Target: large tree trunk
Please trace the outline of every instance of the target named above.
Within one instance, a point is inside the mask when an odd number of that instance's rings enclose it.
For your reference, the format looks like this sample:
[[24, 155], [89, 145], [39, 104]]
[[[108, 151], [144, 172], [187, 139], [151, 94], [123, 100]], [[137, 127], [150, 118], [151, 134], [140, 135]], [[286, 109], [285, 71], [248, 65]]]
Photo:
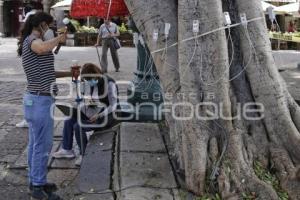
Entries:
[[[151, 52], [163, 48], [167, 45], [164, 36], [163, 38], [165, 23], [171, 23], [172, 26], [167, 43], [172, 45], [178, 41], [177, 26], [177, 5], [174, 0], [166, 0], [162, 1], [158, 0], [152, 0], [151, 2], [143, 1], [128, 0], [126, 3], [137, 26], [140, 32], [146, 41]], [[181, 96], [177, 95], [180, 91], [180, 79], [178, 67], [178, 49], [176, 45], [166, 51], [162, 51], [152, 54], [160, 78], [165, 95], [170, 98], [165, 99], [166, 107], [165, 109], [172, 109], [167, 105], [171, 105], [179, 101]], [[173, 152], [177, 152], [178, 165], [183, 169], [182, 147], [181, 138], [182, 127], [180, 121], [176, 121], [169, 112], [165, 114], [170, 130], [170, 136]], [[157, 42], [153, 42], [153, 33], [156, 28], [159, 32], [159, 37]]]
[[[179, 42], [179, 56], [180, 80], [183, 94], [188, 97], [184, 101], [191, 104], [195, 107], [201, 102], [209, 102], [218, 105], [221, 101], [224, 105], [224, 115], [230, 117], [231, 113], [230, 114], [228, 59], [226, 36], [224, 31], [220, 31], [200, 38], [197, 38], [187, 42]], [[193, 191], [197, 191], [198, 194], [205, 190], [205, 183], [207, 168], [212, 166], [212, 162], [216, 162], [216, 160], [209, 161], [209, 143], [216, 144], [212, 139], [216, 137], [218, 133], [224, 134], [218, 126], [221, 126], [230, 132], [232, 129], [232, 125], [230, 121], [216, 120], [211, 120], [203, 121], [195, 117], [190, 120], [183, 121], [184, 126], [183, 139], [183, 148], [186, 177], [186, 182], [189, 188]], [[178, 0], [178, 40], [180, 41], [193, 36], [193, 20], [200, 20], [200, 34], [213, 30], [222, 26], [223, 21], [222, 16], [222, 5], [219, 0], [201, 1], [192, 1]], [[200, 115], [209, 117], [209, 111], [214, 112], [214, 108], [210, 105], [205, 106], [201, 106]], [[190, 109], [184, 109], [184, 116], [188, 116], [191, 111]], [[193, 97], [189, 98], [192, 93], [197, 94], [197, 98]], [[218, 148], [214, 145], [213, 150]], [[223, 75], [224, 79], [220, 79]]]
[[[176, 43], [179, 44], [152, 54], [161, 79], [164, 91], [176, 96], [170, 102], [175, 103], [185, 103], [178, 112], [181, 117], [189, 116], [191, 110], [189, 106], [195, 107], [202, 103], [197, 111], [200, 116], [211, 118], [207, 120], [197, 117], [186, 120], [174, 120], [171, 115], [167, 115], [171, 131], [171, 140], [174, 145], [178, 160], [185, 173], [187, 189], [199, 195], [209, 192], [219, 192], [223, 199], [240, 199], [242, 194], [254, 193], [258, 199], [279, 199], [278, 195], [272, 186], [259, 179], [254, 169], [255, 163], [260, 163], [265, 169], [274, 171], [280, 181], [281, 188], [288, 192], [290, 199], [300, 199], [300, 174], [299, 170], [300, 158], [300, 109], [288, 92], [285, 84], [277, 70], [273, 58], [260, 0], [211, 0], [207, 1], [177, 0], [152, 1], [125, 0], [139, 30], [143, 33], [151, 51]], [[245, 25], [239, 25], [230, 29], [220, 29], [223, 25], [223, 11], [229, 11], [233, 24], [240, 23], [240, 14], [245, 12], [248, 20], [257, 19]], [[198, 35], [211, 32], [195, 39], [185, 40], [195, 35], [192, 28], [193, 20], [200, 20], [200, 31]], [[244, 108], [251, 103], [256, 112], [238, 118], [240, 108]], [[166, 39], [163, 33], [165, 23], [171, 23], [170, 37]], [[160, 36], [157, 43], [152, 41], [153, 29], [160, 29]], [[216, 108], [212, 105], [216, 105], [222, 117], [215, 118], [211, 117]], [[260, 106], [264, 107], [264, 112], [257, 112]], [[250, 120], [249, 116], [258, 118], [260, 120]], [[178, 97], [179, 91], [183, 97]]]

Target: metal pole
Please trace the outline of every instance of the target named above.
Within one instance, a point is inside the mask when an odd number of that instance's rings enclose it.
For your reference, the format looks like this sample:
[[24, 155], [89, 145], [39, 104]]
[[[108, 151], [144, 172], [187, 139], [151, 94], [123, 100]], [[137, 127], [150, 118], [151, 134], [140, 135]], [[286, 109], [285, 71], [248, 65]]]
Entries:
[[77, 120], [79, 121], [77, 121], [79, 125], [79, 130], [80, 138], [81, 148], [82, 156], [84, 156], [83, 143], [82, 127], [81, 125], [82, 123], [81, 119], [80, 121], [78, 120], [82, 118], [78, 116], [81, 115], [80, 107], [80, 103], [82, 100], [79, 95], [79, 90], [78, 92], [80, 85], [80, 80], [75, 80], [76, 90], [76, 94], [77, 98], [76, 96], [77, 110]]
[[[150, 105], [154, 105], [158, 109], [163, 102], [162, 90], [160, 85], [159, 78], [154, 61], [146, 43], [143, 40], [142, 35], [140, 35], [139, 31], [136, 26], [132, 19], [130, 21], [130, 26], [134, 32], [137, 32], [139, 40], [136, 46], [137, 50], [137, 69], [134, 73], [135, 77], [132, 81], [134, 85], [134, 92], [131, 87], [127, 90], [128, 96], [134, 96], [128, 99], [129, 103], [140, 109], [136, 112], [139, 116], [133, 121], [153, 121], [162, 120], [157, 117], [162, 116], [159, 110]], [[138, 106], [146, 103], [152, 104], [147, 106]]]
[[97, 46], [96, 45], [96, 49], [98, 57], [99, 63], [99, 67], [101, 67], [102, 69], [101, 62], [99, 51]]
[[[77, 104], [77, 122], [79, 126], [80, 141], [81, 147], [82, 156], [84, 155], [83, 146], [83, 142], [82, 129], [81, 124], [82, 126], [82, 121], [78, 119], [81, 119], [80, 102], [81, 104], [82, 99], [79, 94], [80, 84], [79, 76], [80, 74], [80, 67], [77, 60], [73, 60], [72, 63], [71, 72], [72, 70], [72, 82], [76, 83], [75, 84], [76, 94], [76, 100], [75, 100]], [[80, 114], [80, 117], [79, 116]]]

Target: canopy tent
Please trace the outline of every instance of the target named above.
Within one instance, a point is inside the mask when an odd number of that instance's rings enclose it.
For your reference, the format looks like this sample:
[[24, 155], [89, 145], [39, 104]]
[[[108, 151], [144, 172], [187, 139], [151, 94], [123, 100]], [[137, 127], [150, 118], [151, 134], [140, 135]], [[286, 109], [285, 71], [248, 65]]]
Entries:
[[273, 5], [265, 2], [263, 0], [262, 3], [262, 7], [265, 13], [267, 10], [267, 8], [271, 7], [275, 9], [277, 7]]
[[296, 0], [265, 0], [263, 1], [270, 2], [275, 2], [288, 3], [294, 3], [298, 1]]
[[70, 10], [71, 4], [72, 4], [72, 0], [64, 0], [62, 1], [61, 1], [52, 6], [51, 8], [55, 10]]
[[129, 12], [125, 3], [124, 0], [84, 0], [86, 1], [78, 0], [73, 0], [71, 7], [71, 14], [70, 12], [71, 17], [76, 18], [84, 18], [89, 16], [93, 16], [105, 18], [115, 16], [124, 16], [129, 14]]
[[[50, 7], [56, 10], [71, 10], [71, 16], [80, 18], [83, 17], [90, 16], [107, 17], [103, 11], [108, 10], [109, 5], [110, 1], [108, 0], [98, 0], [89, 1], [91, 0], [86, 1], [74, 0], [75, 1], [72, 6], [72, 11], [71, 8], [72, 0], [64, 0], [57, 3], [54, 6]], [[126, 6], [123, 1], [116, 0], [112, 0], [112, 9], [110, 15], [111, 17], [116, 11], [118, 16], [119, 15], [127, 15], [128, 13], [127, 7], [125, 10]], [[90, 11], [86, 9], [83, 10], [86, 12], [83, 12], [82, 8], [86, 7], [90, 7], [95, 8], [93, 5], [99, 6], [101, 2], [105, 4], [103, 8], [101, 9], [102, 13], [96, 13], [95, 9], [91, 9], [94, 11]], [[268, 7], [272, 6], [271, 7], [275, 8], [277, 7], [273, 5], [264, 1], [262, 1], [262, 6], [264, 11], [266, 12]], [[118, 6], [118, 10], [115, 9], [116, 5], [114, 4], [119, 4]], [[279, 0], [272, 0], [275, 1], [281, 1]], [[87, 12], [91, 12], [90, 14]]]
[[282, 6], [277, 7], [274, 9], [275, 13], [282, 14], [289, 14], [295, 16], [299, 16], [299, 2], [295, 3], [293, 3]]

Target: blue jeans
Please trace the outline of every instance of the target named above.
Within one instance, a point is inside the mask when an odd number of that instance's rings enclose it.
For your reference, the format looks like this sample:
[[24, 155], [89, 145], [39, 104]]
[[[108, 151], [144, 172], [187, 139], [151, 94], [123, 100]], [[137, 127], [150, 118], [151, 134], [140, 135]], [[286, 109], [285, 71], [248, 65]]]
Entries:
[[[80, 154], [83, 155], [85, 151], [87, 144], [87, 137], [86, 132], [94, 130], [95, 131], [100, 131], [104, 130], [108, 128], [112, 125], [114, 121], [111, 113], [108, 117], [108, 122], [105, 127], [101, 128], [93, 128], [81, 127], [81, 130], [83, 147], [81, 147], [81, 143], [80, 128], [78, 121], [78, 119], [76, 115], [69, 119], [64, 122], [63, 135], [63, 149], [68, 150], [72, 150], [73, 144], [73, 139], [74, 133], [75, 131], [75, 138], [80, 150]], [[102, 124], [103, 118], [101, 118], [97, 120], [95, 124]], [[82, 123], [84, 124], [88, 124], [92, 125], [93, 123], [88, 122], [83, 120]]]
[[28, 161], [29, 173], [28, 171], [29, 182], [36, 186], [46, 185], [47, 181], [47, 167], [49, 155], [51, 151], [53, 142], [53, 135], [54, 121], [51, 115], [51, 105], [54, 104], [54, 99], [50, 96], [42, 96], [29, 94], [25, 94], [23, 99], [24, 103], [24, 109], [25, 119], [29, 125], [29, 132], [28, 155]]
[[74, 115], [71, 119], [67, 120], [64, 122], [63, 135], [63, 149], [68, 150], [72, 150], [73, 144], [73, 139], [74, 133], [75, 131], [75, 135], [76, 141], [79, 147], [81, 156], [83, 154], [86, 148], [87, 142], [87, 137], [86, 132], [91, 130], [93, 129], [87, 128], [82, 128], [81, 132], [83, 141], [82, 140], [83, 146], [81, 148], [80, 127], [78, 123], [76, 115], [75, 117]]

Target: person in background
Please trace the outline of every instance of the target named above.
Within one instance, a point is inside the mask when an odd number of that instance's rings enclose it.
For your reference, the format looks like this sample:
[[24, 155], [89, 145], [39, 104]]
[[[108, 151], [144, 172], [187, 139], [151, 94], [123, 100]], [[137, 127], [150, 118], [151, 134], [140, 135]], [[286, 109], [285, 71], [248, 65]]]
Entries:
[[[91, 63], [88, 63], [83, 66], [81, 73], [82, 80], [89, 86], [83, 91], [87, 91], [84, 96], [90, 96], [89, 100], [92, 102], [92, 105], [86, 105], [80, 110], [90, 119], [82, 122], [84, 124], [101, 124], [105, 125], [101, 130], [109, 128], [117, 123], [113, 115], [113, 113], [117, 111], [118, 107], [118, 91], [117, 86], [114, 80], [108, 76], [103, 74], [99, 67]], [[63, 131], [63, 144], [61, 149], [53, 154], [53, 158], [63, 158], [67, 159], [74, 158], [75, 155], [72, 149], [73, 145], [73, 137], [75, 132], [75, 138], [80, 150], [80, 155], [76, 161], [75, 160], [75, 165], [80, 166], [82, 161], [82, 155], [84, 154], [88, 140], [87, 139], [87, 132], [100, 129], [96, 128], [87, 128], [82, 127], [81, 131], [83, 142], [83, 146], [81, 146], [80, 125], [79, 125], [77, 116], [73, 115], [71, 119], [65, 121]], [[107, 119], [107, 123], [103, 124], [105, 118]], [[103, 106], [98, 106], [96, 105], [105, 105]]]
[[33, 10], [33, 5], [31, 4], [26, 4], [24, 7], [23, 12], [24, 16], [29, 12], [32, 10]]
[[95, 45], [96, 47], [99, 46], [100, 40], [101, 38], [102, 42], [102, 51], [101, 66], [103, 73], [107, 73], [108, 64], [107, 55], [108, 49], [110, 49], [111, 54], [115, 69], [116, 72], [119, 72], [120, 67], [119, 58], [117, 50], [114, 46], [113, 44], [114, 40], [114, 37], [116, 37], [120, 36], [120, 33], [118, 27], [115, 23], [111, 22], [110, 19], [106, 19], [102, 25], [100, 26], [98, 34], [97, 42]]
[[35, 14], [29, 16], [25, 23], [21, 32], [20, 39], [18, 46], [18, 54], [22, 59], [22, 63], [25, 73], [27, 81], [27, 90], [23, 98], [25, 118], [28, 123], [29, 127], [28, 158], [28, 168], [29, 188], [31, 199], [36, 200], [42, 200], [46, 199], [50, 200], [58, 200], [62, 199], [58, 195], [54, 193], [58, 188], [55, 184], [47, 182], [47, 167], [49, 155], [52, 148], [54, 121], [52, 115], [51, 107], [55, 100], [54, 97], [58, 90], [56, 84], [56, 77], [62, 77], [71, 76], [71, 72], [55, 72], [54, 65], [54, 57], [52, 50], [60, 43], [64, 43], [66, 39], [66, 34], [62, 34], [54, 38], [44, 42], [44, 37], [49, 27], [48, 23], [54, 20], [49, 14], [42, 12], [38, 12]]
[[30, 15], [32, 15], [36, 13], [38, 11], [35, 9], [34, 8], [31, 4], [29, 4], [25, 6], [24, 11], [24, 16], [25, 16], [23, 20], [23, 22], [27, 22], [26, 21]]
[[288, 28], [288, 32], [291, 33], [296, 32], [296, 28], [294, 22], [291, 20], [289, 23]]

